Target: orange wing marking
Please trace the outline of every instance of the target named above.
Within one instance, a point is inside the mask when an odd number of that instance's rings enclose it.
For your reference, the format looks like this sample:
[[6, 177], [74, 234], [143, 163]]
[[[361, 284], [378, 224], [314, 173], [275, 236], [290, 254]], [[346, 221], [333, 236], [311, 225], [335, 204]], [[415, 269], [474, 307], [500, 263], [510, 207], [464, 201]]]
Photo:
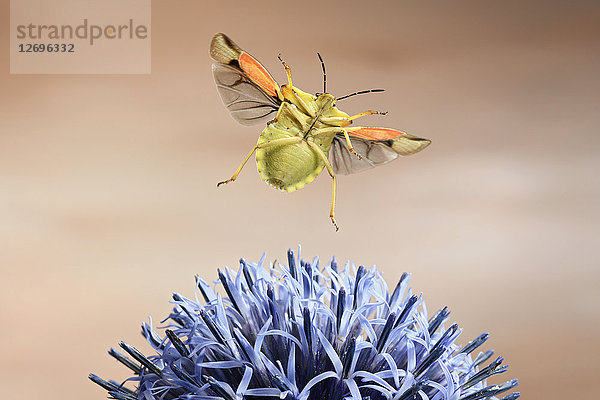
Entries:
[[405, 134], [405, 133], [397, 130], [384, 128], [360, 127], [358, 128], [351, 128], [347, 129], [349, 135], [350, 135], [370, 140], [375, 140], [379, 141], [392, 139]]
[[247, 53], [242, 52], [238, 61], [241, 68], [248, 76], [268, 94], [274, 97], [278, 97], [277, 92], [278, 85], [265, 68], [260, 63]]

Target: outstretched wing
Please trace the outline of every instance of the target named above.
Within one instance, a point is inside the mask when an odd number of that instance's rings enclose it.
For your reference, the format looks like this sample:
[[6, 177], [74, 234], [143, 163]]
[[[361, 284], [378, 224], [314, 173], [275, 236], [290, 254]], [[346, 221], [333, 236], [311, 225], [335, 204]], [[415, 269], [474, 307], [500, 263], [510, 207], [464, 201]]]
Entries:
[[210, 55], [216, 62], [212, 67], [213, 74], [218, 91], [223, 102], [235, 120], [244, 125], [252, 125], [267, 121], [272, 118], [277, 111], [281, 102], [279, 98], [279, 86], [264, 67], [254, 58], [242, 50], [230, 39], [225, 35], [220, 33], [214, 36], [210, 48]]
[[386, 163], [395, 159], [400, 155], [406, 156], [419, 152], [430, 144], [430, 140], [416, 137], [393, 129], [382, 128], [358, 127], [347, 129], [353, 148], [363, 158], [358, 157], [350, 152], [344, 134], [337, 134], [334, 138], [329, 154], [329, 159], [335, 172], [344, 175], [355, 173]]
[[238, 68], [229, 65], [218, 63], [214, 63], [212, 67], [213, 74], [218, 91], [224, 104], [231, 114], [234, 119], [243, 125], [252, 125], [267, 121], [273, 118], [279, 107], [279, 102], [274, 98], [265, 93], [261, 88], [252, 81]]

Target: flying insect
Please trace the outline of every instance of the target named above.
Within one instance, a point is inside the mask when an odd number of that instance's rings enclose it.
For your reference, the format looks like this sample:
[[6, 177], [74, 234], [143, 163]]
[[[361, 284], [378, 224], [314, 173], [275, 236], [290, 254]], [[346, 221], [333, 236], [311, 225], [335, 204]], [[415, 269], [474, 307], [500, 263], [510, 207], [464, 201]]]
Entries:
[[370, 110], [351, 116], [336, 108], [336, 101], [359, 94], [382, 91], [378, 89], [356, 92], [337, 99], [327, 92], [325, 66], [320, 55], [324, 78], [323, 93], [314, 95], [293, 87], [291, 70], [285, 62], [279, 57], [287, 76], [288, 84], [279, 86], [265, 67], [249, 54], [241, 49], [226, 35], [219, 33], [212, 38], [209, 55], [216, 61], [212, 66], [213, 76], [222, 101], [234, 119], [243, 125], [267, 124], [256, 144], [230, 178], [217, 184], [217, 186], [235, 181], [252, 154], [256, 151], [256, 163], [261, 179], [275, 188], [289, 192], [300, 189], [317, 177], [326, 168], [333, 181], [330, 217], [335, 229], [339, 230], [335, 217], [336, 187], [336, 174], [350, 174], [387, 163], [402, 155], [409, 155], [419, 152], [430, 144], [430, 140], [416, 137], [394, 129], [375, 127], [350, 127], [353, 121], [363, 116], [384, 113]]

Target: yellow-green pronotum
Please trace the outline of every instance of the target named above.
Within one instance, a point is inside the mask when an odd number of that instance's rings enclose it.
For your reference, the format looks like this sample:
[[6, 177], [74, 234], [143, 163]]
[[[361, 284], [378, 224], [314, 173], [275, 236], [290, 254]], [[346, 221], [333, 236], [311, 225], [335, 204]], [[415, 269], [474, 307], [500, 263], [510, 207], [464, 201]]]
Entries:
[[[333, 225], [338, 229], [334, 216], [336, 191], [336, 174], [350, 174], [388, 162], [402, 155], [414, 154], [431, 144], [429, 140], [412, 136], [394, 129], [367, 127], [349, 127], [353, 120], [366, 115], [379, 114], [375, 111], [367, 111], [351, 116], [336, 108], [336, 98], [326, 91], [325, 67], [323, 63], [324, 83], [324, 93], [316, 95], [306, 93], [293, 86], [290, 68], [281, 60], [288, 78], [288, 84], [279, 86], [269, 73], [257, 60], [241, 49], [226, 35], [219, 33], [213, 37], [210, 48], [210, 55], [216, 61], [212, 68], [218, 91], [225, 105], [235, 120], [244, 125], [267, 124], [254, 147], [230, 179], [218, 183], [217, 186], [236, 180], [243, 167], [255, 151], [258, 170], [261, 179], [278, 189], [290, 192], [301, 188], [311, 182], [325, 167], [333, 180], [333, 191], [330, 216]], [[381, 91], [377, 90], [357, 92], [339, 99], [362, 93]]]

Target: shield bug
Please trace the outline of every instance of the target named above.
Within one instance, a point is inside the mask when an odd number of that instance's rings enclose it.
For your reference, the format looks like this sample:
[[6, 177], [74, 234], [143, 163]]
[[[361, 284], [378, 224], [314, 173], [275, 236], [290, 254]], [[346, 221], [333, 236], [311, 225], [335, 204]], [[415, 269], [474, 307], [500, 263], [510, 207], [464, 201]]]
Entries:
[[240, 48], [226, 35], [219, 33], [213, 37], [210, 47], [210, 55], [216, 62], [211, 66], [217, 88], [223, 102], [235, 120], [244, 125], [267, 123], [257, 142], [230, 179], [218, 183], [216, 187], [234, 181], [254, 152], [256, 152], [256, 163], [261, 179], [278, 189], [289, 192], [302, 188], [326, 169], [334, 182], [330, 213], [330, 219], [338, 231], [334, 216], [336, 192], [336, 174], [350, 174], [389, 162], [401, 155], [411, 155], [430, 145], [430, 140], [415, 137], [394, 129], [374, 127], [349, 127], [354, 120], [363, 116], [382, 113], [370, 110], [351, 116], [335, 107], [337, 101], [359, 94], [381, 91], [383, 89], [367, 90], [353, 93], [337, 99], [327, 92], [325, 66], [319, 54], [323, 71], [323, 93], [315, 95], [303, 91], [293, 86], [291, 70], [279, 56], [287, 75], [288, 84], [279, 86], [267, 70], [254, 58]]

